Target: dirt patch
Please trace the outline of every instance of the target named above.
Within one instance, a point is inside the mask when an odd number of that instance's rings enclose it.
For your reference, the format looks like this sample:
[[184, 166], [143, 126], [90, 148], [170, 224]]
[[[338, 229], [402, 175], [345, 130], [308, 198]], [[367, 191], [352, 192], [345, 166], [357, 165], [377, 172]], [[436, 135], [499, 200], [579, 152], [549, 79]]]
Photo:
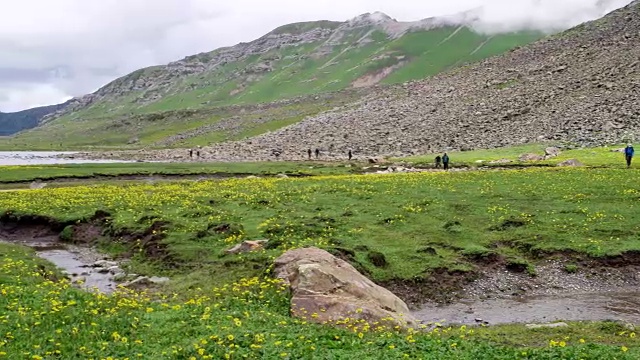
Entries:
[[154, 221], [149, 227], [142, 231], [134, 231], [130, 229], [121, 229], [111, 233], [112, 241], [118, 243], [126, 245], [129, 251], [122, 256], [127, 257], [131, 257], [136, 253], [143, 253], [146, 258], [159, 264], [167, 268], [175, 268], [179, 267], [179, 260], [171, 253], [167, 244], [163, 242], [167, 228], [170, 223], [162, 221]]
[[464, 299], [480, 300], [521, 297], [526, 296], [556, 296], [577, 293], [605, 293], [640, 287], [640, 251], [631, 251], [620, 255], [600, 258], [593, 258], [573, 252], [551, 253], [535, 263], [522, 262], [506, 259], [499, 256], [474, 259], [474, 269], [470, 271], [451, 271], [447, 269], [436, 269], [424, 277], [411, 280], [394, 280], [378, 283], [400, 297], [411, 307], [415, 309], [429, 302], [440, 304], [448, 304]]
[[58, 235], [67, 224], [62, 223], [48, 217], [33, 215], [24, 215], [7, 212], [0, 217], [0, 238], [10, 241], [25, 242], [39, 242], [57, 239]]
[[419, 307], [428, 301], [433, 301], [437, 303], [449, 303], [459, 298], [458, 293], [462, 287], [478, 278], [478, 273], [473, 271], [469, 272], [441, 268], [433, 270], [430, 274], [423, 278], [418, 278], [411, 280], [392, 280], [379, 283], [379, 285], [385, 287], [406, 302], [409, 307], [414, 309]]
[[22, 244], [36, 248], [54, 248], [65, 242], [83, 246], [93, 247], [104, 241], [109, 241], [125, 245], [128, 251], [121, 256], [128, 258], [141, 251], [147, 258], [160, 264], [165, 267], [172, 268], [178, 267], [179, 261], [170, 251], [167, 244], [163, 243], [168, 223], [156, 220], [147, 228], [143, 230], [121, 229], [113, 229], [110, 225], [110, 214], [99, 210], [91, 218], [75, 221], [61, 222], [48, 217], [28, 215], [17, 215], [9, 212], [0, 217], [0, 238], [16, 243]]
[[394, 71], [404, 66], [405, 62], [398, 63], [398, 64], [384, 68], [374, 73], [368, 74], [359, 78], [352, 83], [353, 88], [361, 88], [370, 87], [379, 83], [392, 73]]

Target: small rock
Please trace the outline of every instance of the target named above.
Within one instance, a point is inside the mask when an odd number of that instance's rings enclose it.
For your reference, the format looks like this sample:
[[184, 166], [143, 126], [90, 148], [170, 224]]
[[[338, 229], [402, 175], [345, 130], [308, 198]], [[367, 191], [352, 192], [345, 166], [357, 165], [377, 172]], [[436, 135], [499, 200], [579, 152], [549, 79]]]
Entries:
[[144, 286], [152, 284], [149, 278], [145, 276], [140, 276], [135, 279], [126, 283], [122, 284], [123, 287], [127, 287], [128, 288], [138, 286]]
[[100, 261], [96, 261], [93, 265], [93, 267], [98, 268], [108, 268], [119, 265], [116, 262], [104, 260], [98, 260]]
[[561, 151], [559, 148], [555, 147], [549, 147], [545, 149], [545, 155], [548, 157], [555, 157], [559, 155], [560, 155]]
[[123, 271], [119, 266], [113, 266], [108, 269], [110, 274], [116, 275], [122, 273], [124, 273], [124, 269]]
[[576, 159], [571, 159], [562, 162], [558, 164], [558, 166], [563, 167], [581, 167], [585, 165], [578, 160]]
[[238, 254], [251, 252], [258, 251], [263, 249], [268, 240], [257, 240], [253, 241], [244, 241], [241, 243], [226, 251], [227, 254]]
[[285, 179], [290, 177], [289, 176], [285, 174], [280, 174], [276, 175], [276, 179], [277, 178]]
[[127, 275], [124, 273], [117, 273], [119, 274], [115, 274], [113, 278], [113, 281], [117, 282], [121, 282], [127, 280]]
[[554, 328], [569, 327], [568, 323], [560, 322], [559, 323], [545, 324], [528, 324], [524, 326], [528, 329], [535, 329], [550, 328]]
[[540, 155], [534, 154], [524, 154], [519, 157], [519, 161], [524, 161], [522, 162], [531, 161], [540, 161], [544, 160], [544, 157]]
[[169, 278], [165, 277], [154, 277], [156, 276], [149, 278], [149, 282], [150, 281], [155, 284], [164, 284], [169, 282], [170, 280]]

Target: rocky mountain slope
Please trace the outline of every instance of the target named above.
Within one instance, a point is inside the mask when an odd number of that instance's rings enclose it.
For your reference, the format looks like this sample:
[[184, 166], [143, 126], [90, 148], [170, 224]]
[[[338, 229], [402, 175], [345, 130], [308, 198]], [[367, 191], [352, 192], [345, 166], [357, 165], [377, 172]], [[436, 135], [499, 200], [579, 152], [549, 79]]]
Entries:
[[[640, 139], [640, 14], [640, 0], [597, 20], [500, 56], [435, 76], [426, 80], [383, 89], [362, 99], [354, 109], [327, 112], [280, 130], [244, 141], [220, 144], [204, 150], [209, 158], [223, 160], [274, 159], [273, 151], [282, 152], [281, 159], [298, 159], [306, 157], [306, 148], [321, 148], [325, 155], [344, 156], [349, 148], [360, 156], [387, 155], [405, 155], [438, 151], [486, 148], [546, 140], [570, 141], [586, 145], [593, 145]], [[158, 153], [150, 156], [169, 156], [170, 153]]]
[[4, 113], [0, 112], [0, 136], [4, 136], [11, 135], [18, 132], [38, 126], [43, 117], [52, 113], [54, 113], [64, 108], [67, 104], [56, 105], [34, 108], [18, 112], [10, 113]]
[[[45, 118], [43, 126], [36, 131], [21, 135], [14, 142], [26, 144], [44, 140], [68, 146], [100, 146], [105, 144], [103, 135], [108, 134], [106, 144], [125, 147], [133, 139], [139, 139], [138, 146], [163, 143], [162, 134], [168, 138], [184, 132], [198, 133], [203, 126], [212, 125], [188, 118], [181, 118], [182, 126], [179, 130], [174, 125], [159, 127], [157, 121], [145, 121], [142, 115], [153, 114], [153, 120], [166, 111], [210, 109], [235, 105], [247, 105], [272, 102], [301, 97], [307, 97], [314, 108], [319, 106], [313, 95], [352, 89], [368, 89], [376, 85], [395, 84], [435, 75], [443, 71], [499, 54], [542, 37], [540, 33], [526, 32], [490, 35], [476, 33], [471, 28], [477, 19], [473, 12], [448, 17], [428, 19], [416, 22], [399, 22], [381, 13], [365, 14], [346, 22], [323, 21], [285, 25], [254, 41], [193, 56], [166, 65], [142, 69], [114, 81], [94, 93], [74, 100], [64, 109]], [[120, 134], [108, 133], [110, 128], [124, 118], [135, 118], [138, 125], [123, 129]], [[213, 130], [209, 139], [214, 142], [230, 139]]]

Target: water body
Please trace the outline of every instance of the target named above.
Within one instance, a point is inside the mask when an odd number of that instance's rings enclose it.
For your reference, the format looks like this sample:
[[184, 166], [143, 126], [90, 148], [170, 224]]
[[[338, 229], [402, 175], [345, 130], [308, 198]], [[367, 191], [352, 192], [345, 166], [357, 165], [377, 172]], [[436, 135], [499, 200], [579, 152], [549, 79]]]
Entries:
[[628, 291], [548, 296], [525, 297], [502, 299], [493, 299], [481, 301], [472, 300], [462, 301], [447, 306], [427, 305], [413, 314], [425, 322], [438, 322], [451, 325], [470, 325], [485, 322], [492, 325], [497, 324], [520, 323], [546, 323], [558, 321], [599, 321], [612, 320], [640, 324], [640, 293], [635, 288]]
[[60, 243], [53, 239], [45, 239], [33, 241], [11, 241], [0, 238], [0, 242], [10, 244], [16, 244], [32, 248], [36, 253], [37, 256], [50, 262], [67, 274], [69, 280], [73, 282], [74, 286], [88, 290], [96, 290], [102, 293], [108, 294], [114, 292], [118, 285], [114, 280], [112, 274], [99, 272], [93, 265], [95, 261], [103, 258], [98, 253], [89, 248], [73, 247], [68, 247]]
[[4, 152], [0, 151], [0, 166], [5, 165], [40, 165], [63, 164], [73, 164], [96, 163], [125, 163], [131, 161], [105, 160], [89, 160], [65, 158], [60, 156], [77, 154], [74, 152], [58, 152], [34, 151]]
[[[116, 284], [113, 280], [113, 275], [108, 273], [104, 274], [98, 272], [88, 264], [82, 261], [79, 255], [65, 249], [61, 248], [59, 249], [53, 249], [37, 251], [37, 255], [43, 259], [47, 260], [66, 272], [74, 283], [80, 287], [89, 290], [96, 289], [100, 292], [107, 294], [113, 292], [116, 288]], [[83, 282], [78, 283], [79, 279]]]

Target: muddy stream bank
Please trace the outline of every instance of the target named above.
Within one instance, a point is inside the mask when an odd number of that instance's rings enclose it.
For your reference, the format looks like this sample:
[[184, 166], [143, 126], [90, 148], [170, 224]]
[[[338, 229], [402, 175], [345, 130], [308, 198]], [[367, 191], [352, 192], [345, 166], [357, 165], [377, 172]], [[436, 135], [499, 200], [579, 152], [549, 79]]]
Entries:
[[[536, 276], [510, 271], [501, 268], [491, 267], [478, 274], [477, 279], [462, 284], [449, 294], [451, 301], [440, 303], [426, 301], [426, 296], [418, 296], [410, 299], [410, 292], [396, 292], [399, 296], [413, 305], [415, 317], [425, 323], [460, 324], [472, 325], [483, 324], [493, 325], [512, 323], [547, 323], [557, 321], [592, 321], [611, 320], [640, 325], [640, 265], [635, 257], [623, 262], [597, 266], [588, 262], [583, 263], [570, 273], [566, 272], [567, 264], [563, 259], [550, 260], [536, 264]], [[29, 228], [0, 223], [0, 241], [33, 248], [38, 256], [51, 262], [63, 271], [75, 286], [86, 289], [96, 289], [103, 293], [112, 293], [119, 285], [134, 288], [143, 288], [168, 282], [168, 278], [147, 277], [125, 273], [126, 261], [116, 262], [88, 246], [76, 246], [60, 242], [58, 234], [46, 226], [33, 226]]]

